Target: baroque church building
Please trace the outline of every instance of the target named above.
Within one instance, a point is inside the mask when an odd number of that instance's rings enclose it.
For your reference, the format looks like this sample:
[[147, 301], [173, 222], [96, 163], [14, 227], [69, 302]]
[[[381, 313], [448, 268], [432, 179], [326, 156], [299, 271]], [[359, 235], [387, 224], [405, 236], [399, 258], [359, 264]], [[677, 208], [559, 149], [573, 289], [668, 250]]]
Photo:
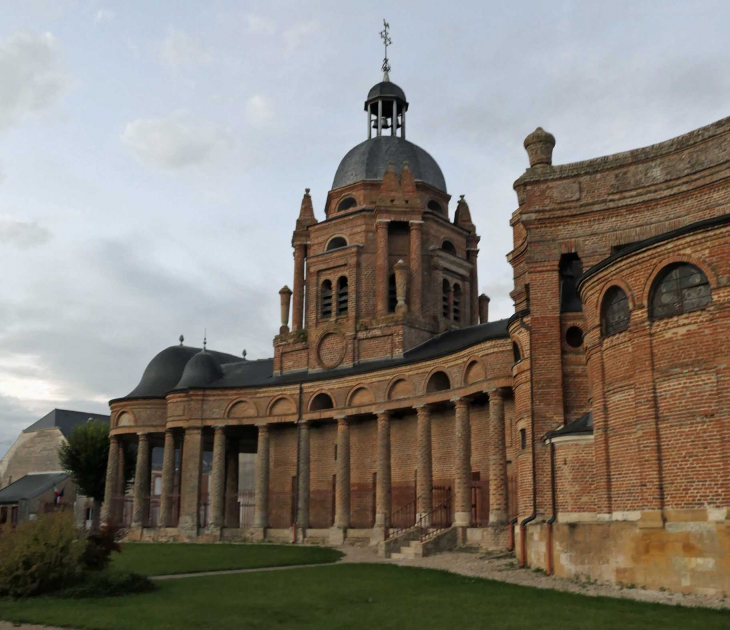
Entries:
[[[554, 137], [539, 127], [524, 140], [530, 167], [514, 183], [518, 205], [511, 218], [514, 316], [490, 322], [488, 296], [479, 294], [477, 268], [479, 236], [465, 197], [453, 204], [439, 165], [428, 153], [405, 138], [409, 101], [386, 74], [366, 99], [367, 138], [344, 155], [318, 220], [307, 189], [293, 230], [293, 280], [279, 291], [281, 324], [270, 359], [255, 360], [179, 343], [154, 356], [133, 392], [111, 401], [111, 439], [104, 518], [126, 524], [130, 540], [282, 540], [331, 544], [369, 543], [386, 556], [419, 555], [464, 544], [514, 552], [520, 564], [559, 575], [709, 594], [730, 593], [730, 340], [730, 118], [653, 146], [567, 165], [552, 165]], [[133, 495], [125, 497], [124, 460], [137, 452]], [[151, 461], [161, 461], [160, 481], [152, 483]]]

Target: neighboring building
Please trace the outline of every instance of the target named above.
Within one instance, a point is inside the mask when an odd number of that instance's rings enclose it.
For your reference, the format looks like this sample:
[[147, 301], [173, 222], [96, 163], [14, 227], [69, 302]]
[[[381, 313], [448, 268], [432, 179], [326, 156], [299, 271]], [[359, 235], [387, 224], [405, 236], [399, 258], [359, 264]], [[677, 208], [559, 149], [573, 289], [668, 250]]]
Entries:
[[[46, 477], [37, 473], [45, 473], [58, 475], [61, 467], [58, 455], [59, 448], [77, 425], [82, 424], [90, 420], [96, 420], [108, 423], [111, 416], [101, 414], [55, 409], [22, 432], [0, 462], [0, 504], [3, 496], [14, 497], [26, 502], [27, 510], [19, 512], [20, 520], [24, 520], [24, 514], [36, 514], [37, 503], [47, 503], [47, 489], [38, 491], [44, 487]], [[65, 492], [61, 502], [65, 504], [73, 505], [76, 495], [74, 486], [69, 480], [70, 490]], [[12, 492], [2, 494], [5, 489]], [[32, 480], [25, 477], [33, 475]]]
[[[446, 182], [435, 159], [405, 138], [407, 97], [387, 76], [367, 96], [368, 138], [344, 155], [318, 221], [307, 189], [293, 235], [294, 287], [280, 289], [281, 328], [274, 340], [274, 358], [255, 361], [207, 349], [173, 346], [154, 356], [134, 391], [111, 402], [112, 424], [106, 507], [108, 516], [119, 519], [116, 500], [124, 493], [120, 471], [128, 445], [138, 445], [131, 535], [151, 539], [203, 540], [290, 537], [293, 524], [305, 541], [381, 543], [406, 528], [429, 523], [434, 535], [498, 550], [514, 544], [520, 562], [563, 575], [706, 593], [730, 593], [730, 427], [728, 322], [730, 293], [730, 118], [652, 147], [567, 165], [552, 166], [553, 137], [539, 128], [525, 139], [530, 168], [514, 183], [519, 206], [511, 215], [515, 314], [507, 320], [488, 322], [488, 297], [478, 295], [477, 261], [479, 237], [463, 195], [451, 219]], [[254, 513], [240, 509], [239, 454], [256, 455]], [[150, 518], [151, 449], [161, 449], [160, 514]], [[210, 483], [202, 482], [203, 462], [210, 466]]]
[[52, 512], [66, 508], [70, 509], [74, 506], [76, 498], [75, 486], [69, 477], [65, 472], [49, 472], [45, 473], [30, 473], [25, 475], [0, 491], [0, 527], [7, 525], [13, 526], [20, 522], [35, 518], [41, 514]]

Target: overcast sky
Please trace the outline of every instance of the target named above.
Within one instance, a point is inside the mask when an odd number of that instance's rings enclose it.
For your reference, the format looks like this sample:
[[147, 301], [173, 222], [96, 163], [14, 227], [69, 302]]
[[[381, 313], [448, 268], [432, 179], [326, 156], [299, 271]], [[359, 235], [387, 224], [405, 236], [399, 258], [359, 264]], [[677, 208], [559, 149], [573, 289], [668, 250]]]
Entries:
[[556, 135], [555, 163], [564, 163], [631, 149], [667, 139], [730, 115], [730, 48], [727, 44], [730, 1], [536, 2], [319, 2], [16, 0], [0, 1], [0, 457], [22, 429], [54, 407], [105, 412], [108, 400], [130, 392], [153, 355], [184, 334], [189, 345], [200, 345], [205, 327], [211, 348], [256, 358], [272, 356], [271, 340], [279, 325], [278, 289], [292, 279], [291, 235], [304, 188], [310, 186], [318, 218], [340, 158], [365, 137], [363, 102], [369, 88], [380, 79], [382, 17], [391, 24], [391, 79], [404, 89], [410, 102], [408, 136], [438, 160], [452, 195], [465, 194], [481, 236], [480, 289], [490, 295], [493, 318], [511, 315], [511, 272], [505, 258], [512, 244], [508, 221], [517, 204], [511, 184], [528, 166], [522, 141], [538, 124]]

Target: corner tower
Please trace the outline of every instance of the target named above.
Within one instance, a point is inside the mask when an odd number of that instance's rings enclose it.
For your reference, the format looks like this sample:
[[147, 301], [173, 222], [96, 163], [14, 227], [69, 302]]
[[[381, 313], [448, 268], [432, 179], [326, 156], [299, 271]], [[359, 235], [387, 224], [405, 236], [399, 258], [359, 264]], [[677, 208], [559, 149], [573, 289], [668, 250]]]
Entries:
[[323, 370], [400, 357], [410, 349], [446, 330], [478, 324], [477, 246], [479, 241], [467, 202], [461, 196], [452, 222], [449, 217], [449, 196], [440, 166], [425, 150], [405, 139], [406, 113], [409, 107], [404, 90], [389, 80], [388, 68], [384, 68], [384, 79], [370, 90], [364, 105], [367, 116], [367, 138], [348, 152], [339, 165], [325, 203], [323, 221], [316, 220], [309, 189], [305, 192], [292, 240], [294, 251], [294, 274], [291, 309], [292, 321], [289, 327], [289, 289], [282, 289], [282, 331], [275, 339], [275, 373]]

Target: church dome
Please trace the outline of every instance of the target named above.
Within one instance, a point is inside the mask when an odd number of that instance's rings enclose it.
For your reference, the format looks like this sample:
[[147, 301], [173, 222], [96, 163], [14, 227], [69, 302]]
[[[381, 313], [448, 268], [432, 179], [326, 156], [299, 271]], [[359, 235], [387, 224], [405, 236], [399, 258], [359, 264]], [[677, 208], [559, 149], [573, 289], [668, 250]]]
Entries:
[[195, 387], [204, 387], [222, 378], [223, 376], [223, 371], [218, 362], [212, 354], [203, 349], [192, 357], [186, 365], [181, 378], [175, 387], [177, 389]]
[[403, 169], [403, 163], [407, 161], [415, 180], [428, 184], [442, 191], [447, 192], [446, 184], [442, 171], [433, 157], [422, 148], [398, 136], [376, 136], [359, 144], [349, 151], [341, 161], [334, 178], [332, 188], [336, 189], [354, 183], [369, 180], [381, 180], [389, 163], [392, 161], [397, 174]]

